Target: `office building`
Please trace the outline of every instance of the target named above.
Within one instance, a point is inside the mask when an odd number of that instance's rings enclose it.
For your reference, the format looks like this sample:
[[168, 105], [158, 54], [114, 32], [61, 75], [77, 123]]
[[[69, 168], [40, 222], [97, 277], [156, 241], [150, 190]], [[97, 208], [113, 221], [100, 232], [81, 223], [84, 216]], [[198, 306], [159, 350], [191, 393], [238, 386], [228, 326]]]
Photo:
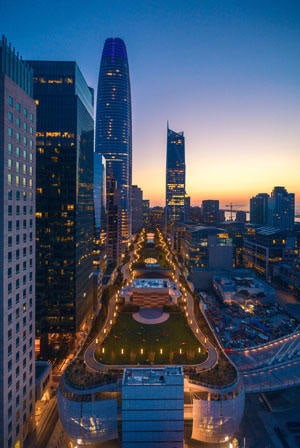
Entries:
[[267, 281], [272, 281], [278, 265], [282, 262], [284, 250], [286, 243], [286, 233], [276, 228], [264, 226], [259, 228], [255, 231], [249, 229], [249, 232], [244, 237], [243, 260], [244, 266], [255, 270], [259, 275], [264, 276]]
[[102, 229], [104, 232], [106, 228], [106, 160], [101, 154], [94, 152], [94, 199], [95, 221], [95, 230], [96, 234], [95, 236], [98, 240]]
[[166, 208], [165, 212], [166, 216], [166, 225], [169, 226], [176, 223], [185, 221], [185, 213], [187, 204], [186, 200], [185, 181], [185, 141], [183, 132], [177, 133], [167, 127], [167, 147], [166, 170]]
[[132, 191], [131, 189], [132, 199], [132, 232], [135, 233], [139, 232], [143, 226], [143, 191], [136, 185], [132, 185]]
[[216, 224], [219, 220], [219, 200], [203, 200], [202, 203], [202, 222], [206, 224]]
[[34, 349], [35, 327], [35, 132], [36, 110], [33, 98], [32, 77], [32, 70], [7, 43], [6, 38], [2, 37], [0, 44], [0, 174], [1, 179], [0, 198], [1, 219], [0, 224], [0, 281], [1, 285], [0, 302], [0, 376], [1, 380], [0, 395], [0, 447], [5, 448], [21, 448], [32, 428], [35, 398], [35, 362]]
[[[95, 151], [105, 157], [107, 164], [112, 161], [111, 166], [110, 180], [113, 175], [116, 182], [116, 187], [120, 194], [120, 203], [119, 207], [120, 212], [121, 238], [124, 248], [131, 235], [131, 195], [132, 171], [132, 135], [131, 102], [129, 71], [127, 53], [125, 43], [119, 38], [108, 38], [105, 42], [102, 54], [98, 83], [97, 102], [96, 120]], [[107, 238], [111, 239], [108, 233]]]
[[148, 228], [150, 220], [150, 200], [144, 199], [143, 199], [143, 227], [144, 225], [147, 229]]
[[36, 219], [37, 233], [36, 256], [37, 260], [36, 287], [37, 336], [41, 343], [41, 356], [51, 357], [56, 355], [55, 350], [70, 350], [88, 328], [91, 322], [93, 294], [93, 246], [94, 224], [93, 189], [93, 91], [88, 87], [82, 74], [75, 62], [29, 61], [34, 71], [34, 96], [37, 106], [37, 136]]
[[265, 193], [260, 193], [254, 197], [253, 196], [250, 200], [250, 223], [255, 224], [263, 226], [267, 225], [268, 219], [268, 204], [269, 194]]
[[122, 386], [122, 448], [129, 448], [138, 447], [153, 448], [157, 447], [162, 448], [182, 448], [184, 435], [184, 391], [183, 384], [184, 380], [182, 367], [176, 366], [169, 366], [162, 368], [129, 368], [124, 371]]
[[288, 193], [285, 187], [279, 186], [275, 186], [272, 192], [271, 196], [268, 200], [268, 225], [274, 227], [283, 231], [292, 231], [294, 227], [295, 203], [295, 197], [294, 193]]

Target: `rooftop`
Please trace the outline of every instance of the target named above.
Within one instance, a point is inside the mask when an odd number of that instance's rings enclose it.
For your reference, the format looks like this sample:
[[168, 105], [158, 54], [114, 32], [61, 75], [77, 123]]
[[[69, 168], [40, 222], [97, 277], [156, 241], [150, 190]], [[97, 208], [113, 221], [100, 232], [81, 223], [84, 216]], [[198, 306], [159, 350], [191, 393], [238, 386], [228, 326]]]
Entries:
[[168, 383], [167, 378], [171, 376], [176, 376], [183, 377], [183, 370], [181, 366], [168, 366], [170, 367], [158, 368], [129, 368], [125, 369], [123, 379], [123, 385], [157, 385], [159, 384], [164, 385]]

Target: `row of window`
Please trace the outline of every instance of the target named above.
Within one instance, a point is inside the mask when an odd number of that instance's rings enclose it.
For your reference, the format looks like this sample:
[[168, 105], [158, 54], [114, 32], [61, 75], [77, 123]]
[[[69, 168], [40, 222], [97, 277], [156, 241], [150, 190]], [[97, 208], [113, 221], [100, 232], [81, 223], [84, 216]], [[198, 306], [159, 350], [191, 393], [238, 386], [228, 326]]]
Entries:
[[33, 187], [33, 179], [31, 178], [27, 179], [27, 177], [21, 177], [18, 175], [13, 176], [11, 173], [8, 173], [7, 178], [8, 185], [14, 185], [17, 187], [21, 186], [20, 185], [25, 188], [27, 186], [31, 188]]
[[[33, 275], [32, 272], [30, 272], [28, 278], [26, 274], [23, 275], [22, 282], [23, 286], [26, 286], [27, 284], [27, 280], [30, 282], [32, 282]], [[20, 287], [20, 280], [18, 277], [15, 281], [15, 289], [14, 291], [19, 289]], [[11, 282], [9, 282], [8, 285], [8, 294], [12, 294], [13, 288], [13, 286]]]
[[[25, 148], [21, 151], [19, 146], [16, 146], [15, 149], [15, 153], [16, 157], [20, 157], [22, 156], [24, 160], [29, 160], [29, 162], [32, 162], [33, 160], [33, 154], [32, 152], [28, 152]], [[13, 147], [12, 143], [8, 143], [8, 154], [12, 155], [13, 153]], [[31, 142], [30, 145], [32, 148], [32, 141], [29, 142]]]
[[[28, 114], [28, 110], [25, 106], [23, 109], [23, 116], [26, 117], [29, 115], [29, 118], [32, 123], [34, 119], [34, 115], [31, 113]], [[8, 98], [8, 102], [9, 106], [13, 107], [14, 105], [14, 100], [12, 96], [9, 96]], [[22, 107], [20, 103], [18, 101], [16, 104], [16, 108], [17, 112], [21, 113]]]
[[[21, 234], [20, 236], [19, 234], [15, 236], [15, 245], [20, 245], [21, 241]], [[8, 236], [7, 243], [8, 241], [8, 247], [12, 247], [13, 243], [13, 238], [12, 236]], [[23, 244], [27, 242], [27, 233], [25, 233], [23, 234], [23, 238], [22, 240]], [[30, 234], [30, 241], [32, 241], [32, 231]]]
[[28, 164], [23, 163], [23, 164], [18, 161], [13, 161], [13, 160], [9, 158], [7, 161], [8, 170], [13, 170], [14, 167], [16, 174], [20, 173], [20, 168], [22, 168], [22, 172], [25, 176], [28, 172], [32, 177], [33, 172], [33, 168], [32, 166], [28, 166]]
[[[20, 220], [16, 220], [15, 223], [15, 229], [16, 231], [20, 231], [21, 227], [21, 222]], [[8, 223], [8, 230], [9, 232], [13, 231], [13, 221], [9, 220]], [[23, 220], [22, 225], [23, 230], [27, 229], [27, 221], [25, 220]], [[31, 231], [29, 235], [30, 241], [32, 241], [32, 233]], [[32, 220], [30, 220], [29, 223], [29, 227], [32, 228]], [[12, 216], [12, 213], [11, 214]]]
[[[26, 289], [23, 289], [23, 305], [22, 307], [23, 311], [26, 311], [28, 302], [27, 293]], [[20, 302], [20, 294], [18, 291], [15, 295], [15, 305], [18, 305]], [[12, 303], [13, 301], [12, 297], [9, 297], [8, 300], [8, 309], [9, 311], [12, 307]], [[30, 285], [28, 289], [28, 294], [32, 294], [32, 285]], [[29, 307], [32, 308], [32, 297], [30, 297], [29, 302]], [[10, 336], [12, 333], [11, 331]], [[26, 329], [25, 332], [26, 334]]]
[[[15, 208], [16, 215], [20, 215], [22, 211], [23, 216], [24, 215], [27, 215], [27, 210], [28, 212], [28, 214], [31, 215], [33, 214], [33, 206], [22, 205], [24, 206], [16, 205]], [[9, 215], [12, 215], [13, 207], [14, 206], [10, 205], [8, 207], [8, 211]], [[12, 199], [12, 197], [9, 193], [8, 198], [8, 199]]]
[[[26, 121], [23, 122], [23, 127], [24, 131], [28, 131], [29, 130], [30, 135], [34, 135], [34, 131], [33, 126], [29, 126], [29, 129]], [[8, 113], [8, 120], [11, 124], [12, 123], [14, 122], [14, 116], [12, 112], [10, 110]], [[16, 117], [15, 120], [15, 123], [18, 128], [21, 128], [21, 121], [19, 117]]]
[[[20, 249], [16, 249], [15, 254], [15, 259], [18, 260], [20, 259], [21, 253]], [[9, 251], [8, 254], [8, 262], [12, 262], [13, 260], [13, 255], [12, 251]], [[27, 255], [27, 248], [25, 247], [22, 252], [23, 253], [23, 257], [26, 257]], [[33, 245], [29, 246], [29, 254], [32, 255], [32, 246]]]
[[[21, 141], [21, 136], [20, 132], [16, 131], [14, 132], [13, 128], [12, 127], [8, 127], [8, 136], [11, 138], [15, 135], [16, 140], [19, 144]], [[25, 146], [27, 146], [29, 140], [29, 143], [30, 148], [33, 148], [33, 140], [30, 139], [30, 141], [27, 136], [23, 136], [23, 140], [22, 141]]]

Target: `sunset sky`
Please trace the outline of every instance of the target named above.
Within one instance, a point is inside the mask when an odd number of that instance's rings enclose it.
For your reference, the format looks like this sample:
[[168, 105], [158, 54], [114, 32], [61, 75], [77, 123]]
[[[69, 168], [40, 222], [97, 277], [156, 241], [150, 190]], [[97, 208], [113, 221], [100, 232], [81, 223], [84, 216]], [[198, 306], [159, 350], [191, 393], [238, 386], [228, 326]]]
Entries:
[[96, 89], [101, 53], [106, 37], [121, 37], [126, 42], [130, 69], [133, 116], [133, 181], [143, 189], [145, 198], [151, 199], [151, 205], [163, 204], [165, 199], [166, 120], [174, 131], [184, 131], [186, 142], [187, 192], [191, 197], [193, 205], [199, 205], [203, 199], [220, 199], [222, 203], [249, 204], [249, 197], [261, 192], [270, 193], [274, 185], [283, 185], [300, 199], [300, 2], [289, 0], [210, 0], [144, 0], [78, 1], [66, 2], [57, 0], [48, 2], [1, 0], [0, 5], [0, 30], [25, 59], [76, 60], [88, 83]]

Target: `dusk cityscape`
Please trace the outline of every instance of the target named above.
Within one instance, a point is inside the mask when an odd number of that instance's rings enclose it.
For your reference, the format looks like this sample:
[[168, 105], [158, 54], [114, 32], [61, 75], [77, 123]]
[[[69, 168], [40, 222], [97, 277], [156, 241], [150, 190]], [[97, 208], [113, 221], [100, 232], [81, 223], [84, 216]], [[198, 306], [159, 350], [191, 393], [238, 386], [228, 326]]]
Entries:
[[300, 6], [293, 1], [181, 0], [170, 2], [121, 0], [66, 3], [56, 0], [50, 4], [29, 2], [17, 4], [5, 0], [0, 3], [0, 175], [1, 235], [0, 448], [300, 448], [300, 186], [298, 177], [300, 98]]

